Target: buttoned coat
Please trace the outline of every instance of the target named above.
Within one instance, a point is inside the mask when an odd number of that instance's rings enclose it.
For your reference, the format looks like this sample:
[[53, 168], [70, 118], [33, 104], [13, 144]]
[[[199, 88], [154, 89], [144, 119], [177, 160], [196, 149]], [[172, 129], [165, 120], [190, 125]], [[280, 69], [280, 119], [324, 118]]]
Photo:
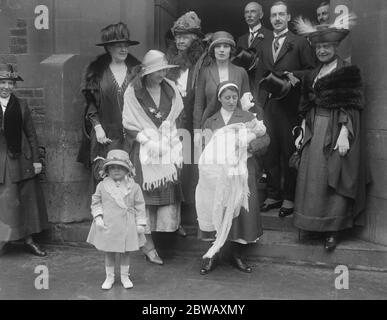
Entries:
[[3, 133], [0, 139], [0, 183], [4, 183], [6, 162], [8, 162], [8, 167], [11, 180], [14, 183], [33, 178], [35, 175], [33, 163], [39, 163], [39, 154], [37, 137], [30, 111], [26, 102], [14, 96], [19, 102], [21, 110], [23, 123], [22, 126], [22, 134], [21, 153], [20, 158], [14, 159], [8, 155], [10, 155]]

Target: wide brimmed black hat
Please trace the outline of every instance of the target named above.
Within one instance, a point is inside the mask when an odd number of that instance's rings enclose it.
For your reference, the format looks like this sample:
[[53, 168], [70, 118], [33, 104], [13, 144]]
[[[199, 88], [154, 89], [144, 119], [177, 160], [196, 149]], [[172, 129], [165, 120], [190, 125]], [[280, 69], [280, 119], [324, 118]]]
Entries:
[[23, 80], [15, 71], [12, 65], [10, 64], [8, 64], [0, 63], [0, 80], [6, 80], [19, 81], [23, 81]]
[[289, 80], [288, 80], [286, 76], [282, 76], [278, 74], [270, 72], [269, 72], [264, 75], [264, 78], [260, 81], [259, 86], [260, 90], [262, 89], [270, 93], [272, 98], [277, 99], [275, 100], [280, 100], [286, 97], [289, 93], [291, 89], [291, 84]]
[[134, 46], [140, 44], [140, 42], [133, 40], [130, 39], [130, 33], [128, 28], [126, 24], [120, 22], [116, 24], [112, 24], [106, 27], [101, 30], [101, 43], [96, 44], [96, 46], [104, 46], [117, 43], [126, 43], [130, 46]]

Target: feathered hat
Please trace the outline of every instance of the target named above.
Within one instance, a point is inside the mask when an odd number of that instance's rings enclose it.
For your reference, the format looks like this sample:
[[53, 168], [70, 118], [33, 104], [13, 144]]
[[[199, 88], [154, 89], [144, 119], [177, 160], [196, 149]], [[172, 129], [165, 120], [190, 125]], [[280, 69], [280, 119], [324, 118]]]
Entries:
[[203, 36], [202, 32], [201, 31], [201, 21], [197, 14], [193, 11], [189, 11], [191, 12], [188, 12], [183, 15], [176, 21], [171, 29], [173, 35], [175, 36], [178, 34], [191, 34], [189, 33], [195, 34], [201, 37]]
[[19, 81], [23, 81], [23, 80], [14, 69], [12, 65], [10, 64], [1, 63], [0, 66], [0, 80], [6, 80]]
[[350, 14], [343, 16], [338, 17], [333, 24], [329, 24], [313, 25], [310, 20], [299, 17], [296, 18], [294, 24], [296, 30], [298, 34], [306, 36], [310, 40], [312, 44], [327, 42], [336, 42], [340, 43], [349, 33], [351, 28], [355, 26], [357, 17], [354, 13], [350, 13]]

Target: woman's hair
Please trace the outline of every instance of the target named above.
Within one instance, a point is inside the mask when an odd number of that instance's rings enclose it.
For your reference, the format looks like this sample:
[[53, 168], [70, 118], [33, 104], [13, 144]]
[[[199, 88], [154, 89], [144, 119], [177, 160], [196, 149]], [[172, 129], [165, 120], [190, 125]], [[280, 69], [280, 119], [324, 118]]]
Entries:
[[[214, 61], [216, 60], [215, 55], [215, 47], [218, 45], [214, 45], [209, 51], [209, 55], [212, 59]], [[236, 55], [236, 50], [237, 52], [236, 48], [231, 45], [227, 44], [230, 46], [231, 49], [230, 54], [229, 60], [230, 59]]]
[[234, 92], [238, 94], [238, 98], [239, 96], [239, 92], [237, 88], [233, 86], [229, 86], [227, 87], [221, 91], [220, 95], [218, 96], [221, 97], [222, 97], [224, 93], [228, 90]]

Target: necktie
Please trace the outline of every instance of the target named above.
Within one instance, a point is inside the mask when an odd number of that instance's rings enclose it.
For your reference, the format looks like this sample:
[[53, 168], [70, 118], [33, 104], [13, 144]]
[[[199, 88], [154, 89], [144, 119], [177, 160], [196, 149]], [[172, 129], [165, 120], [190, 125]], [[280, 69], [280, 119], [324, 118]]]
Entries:
[[287, 33], [277, 36], [274, 37], [274, 49], [275, 53], [277, 53], [280, 47], [279, 39], [280, 40], [282, 38], [286, 37]]
[[254, 32], [250, 32], [249, 40], [248, 43], [249, 47], [251, 46], [255, 38], [255, 34], [257, 33]]
[[1, 104], [0, 105], [0, 132], [4, 131], [3, 130], [3, 108]]

